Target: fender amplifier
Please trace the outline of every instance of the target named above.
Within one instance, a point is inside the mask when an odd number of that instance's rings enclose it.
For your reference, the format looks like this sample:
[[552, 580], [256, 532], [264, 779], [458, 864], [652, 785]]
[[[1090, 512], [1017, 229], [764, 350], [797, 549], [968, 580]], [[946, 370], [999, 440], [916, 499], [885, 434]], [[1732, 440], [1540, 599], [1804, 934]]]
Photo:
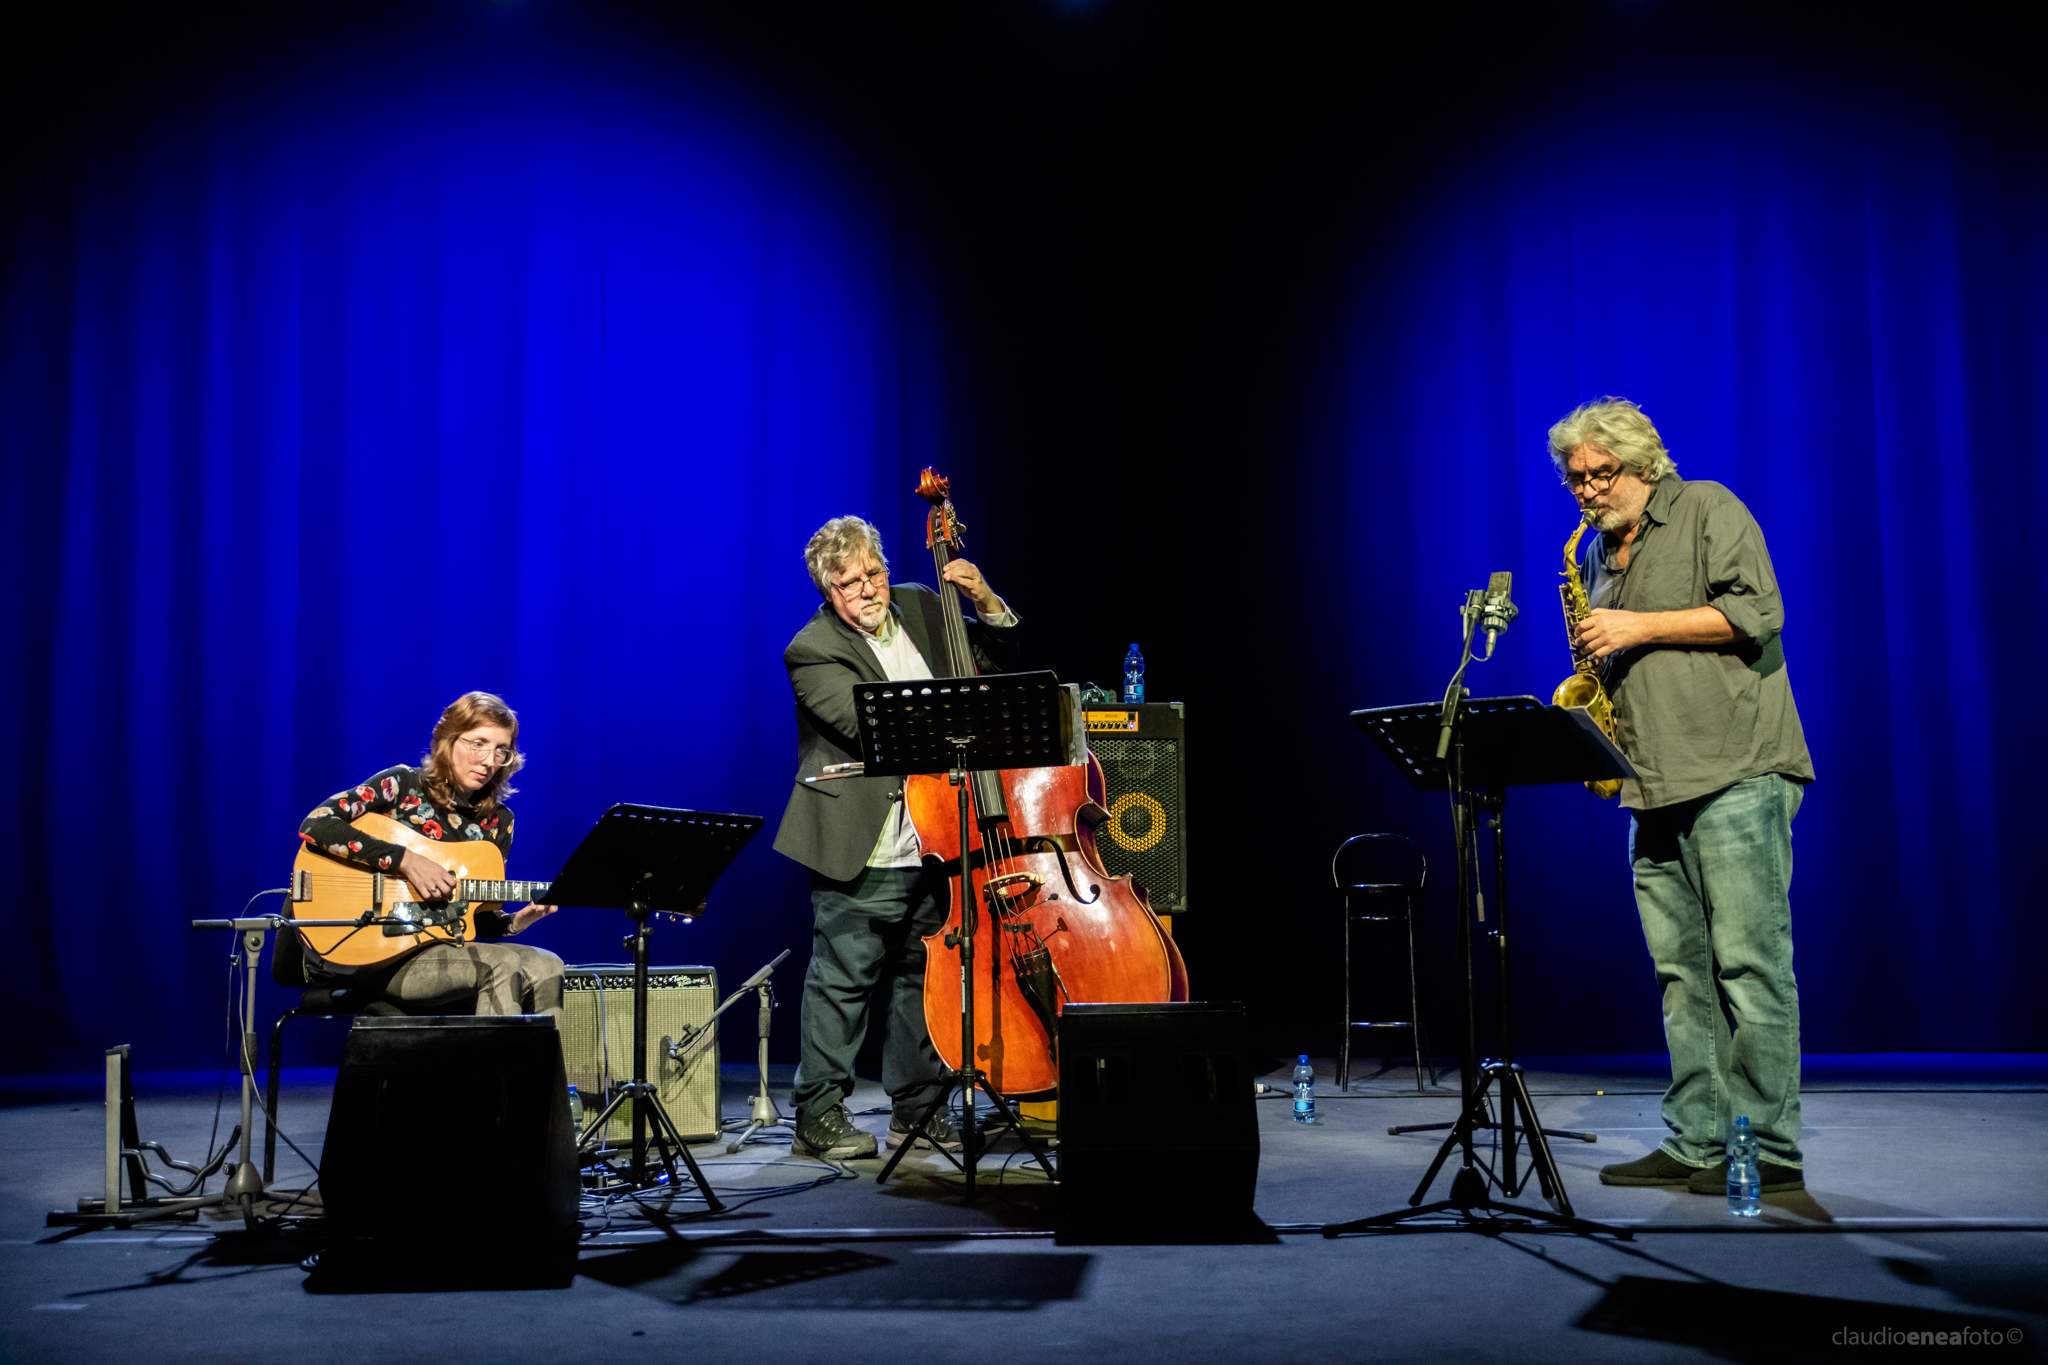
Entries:
[[[716, 970], [707, 966], [662, 966], [649, 968], [646, 1078], [655, 1084], [661, 1103], [685, 1140], [709, 1141], [720, 1133], [719, 1046], [713, 1037], [685, 1069], [669, 1056], [668, 1044], [681, 1042], [707, 1026], [719, 1000]], [[565, 972], [561, 1034], [568, 1082], [583, 1095], [587, 1122], [609, 1101], [615, 1085], [634, 1079], [633, 970], [628, 966], [570, 966]], [[606, 1136], [614, 1142], [631, 1142], [632, 1109], [623, 1104], [607, 1125]]]

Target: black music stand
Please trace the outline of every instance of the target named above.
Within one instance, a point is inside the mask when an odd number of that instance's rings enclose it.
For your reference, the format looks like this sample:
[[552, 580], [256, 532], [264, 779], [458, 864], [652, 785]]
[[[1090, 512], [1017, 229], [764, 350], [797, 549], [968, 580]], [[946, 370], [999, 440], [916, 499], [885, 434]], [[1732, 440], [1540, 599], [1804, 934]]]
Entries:
[[[1420, 791], [1451, 791], [1458, 852], [1457, 904], [1459, 965], [1465, 977], [1465, 1027], [1461, 1070], [1462, 1112], [1452, 1125], [1414, 1125], [1408, 1129], [1449, 1126], [1451, 1130], [1404, 1210], [1324, 1227], [1324, 1237], [1392, 1225], [1449, 1210], [1470, 1221], [1480, 1212], [1511, 1213], [1588, 1233], [1608, 1232], [1627, 1241], [1633, 1234], [1575, 1216], [1545, 1134], [1594, 1141], [1594, 1135], [1543, 1129], [1512, 1049], [1503, 816], [1506, 787], [1633, 777], [1635, 769], [1582, 709], [1549, 706], [1532, 697], [1471, 698], [1459, 696], [1446, 758], [1438, 758], [1444, 706], [1436, 703], [1352, 712], [1352, 719]], [[1494, 861], [1494, 938], [1498, 976], [1500, 1055], [1481, 1064], [1477, 1058], [1470, 911], [1478, 891], [1477, 813], [1481, 809], [1490, 816]], [[1518, 1127], [1530, 1142], [1530, 1166], [1552, 1211], [1497, 1201], [1490, 1190], [1498, 1185], [1503, 1199], [1513, 1199], [1527, 1186], [1528, 1172], [1517, 1178]], [[1454, 1148], [1463, 1150], [1461, 1167], [1446, 1199], [1423, 1206], [1422, 1199]], [[1473, 1133], [1481, 1129], [1499, 1130], [1500, 1170], [1490, 1169], [1475, 1155]], [[1496, 1082], [1502, 1092], [1499, 1124], [1489, 1121], [1486, 1103]]]
[[630, 1174], [631, 1189], [649, 1188], [647, 1164], [648, 1126], [652, 1123], [671, 1190], [678, 1180], [670, 1152], [679, 1154], [712, 1213], [723, 1209], [646, 1075], [650, 918], [662, 912], [688, 921], [703, 911], [705, 896], [739, 852], [764, 825], [763, 817], [619, 803], [603, 813], [546, 892], [550, 904], [623, 910], [636, 925], [624, 944], [633, 954], [634, 984], [633, 1081], [619, 1087], [610, 1101], [578, 1136], [579, 1151], [590, 1133], [601, 1133], [613, 1112], [629, 1099], [633, 1104], [633, 1141]]
[[[960, 928], [945, 938], [946, 947], [958, 947], [961, 973], [961, 1063], [876, 1177], [882, 1184], [920, 1137], [930, 1142], [926, 1126], [944, 1109], [955, 1086], [964, 1089], [963, 1161], [931, 1144], [964, 1174], [966, 1201], [976, 1198], [976, 1169], [981, 1143], [976, 1117], [976, 1091], [980, 1090], [1024, 1142], [1049, 1178], [1054, 1174], [1044, 1155], [975, 1061], [973, 970], [979, 908], [969, 894], [970, 791], [977, 818], [984, 827], [1006, 816], [998, 769], [1061, 766], [1070, 762], [1071, 722], [1065, 691], [1050, 671], [963, 678], [856, 684], [853, 692], [864, 776], [899, 776], [946, 773], [958, 793], [958, 835], [962, 856], [956, 870]], [[991, 1000], [998, 1000], [1002, 953], [990, 952]], [[991, 921], [1001, 928], [996, 889], [985, 885]]]

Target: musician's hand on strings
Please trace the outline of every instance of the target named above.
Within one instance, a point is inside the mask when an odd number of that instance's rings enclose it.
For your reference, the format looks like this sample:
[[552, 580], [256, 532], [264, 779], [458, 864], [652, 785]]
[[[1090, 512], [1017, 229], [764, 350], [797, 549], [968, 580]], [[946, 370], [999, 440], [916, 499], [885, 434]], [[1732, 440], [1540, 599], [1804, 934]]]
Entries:
[[533, 923], [556, 912], [559, 907], [545, 904], [529, 904], [513, 915], [507, 932], [508, 936], [518, 934]]
[[449, 899], [457, 889], [457, 878], [448, 869], [419, 853], [408, 851], [400, 862], [399, 872], [420, 896], [426, 901], [443, 901]]
[[988, 584], [977, 567], [969, 561], [956, 558], [947, 563], [941, 575], [944, 580], [954, 584], [972, 599], [979, 614], [986, 617], [997, 617], [1003, 615], [1006, 609], [1002, 601]]

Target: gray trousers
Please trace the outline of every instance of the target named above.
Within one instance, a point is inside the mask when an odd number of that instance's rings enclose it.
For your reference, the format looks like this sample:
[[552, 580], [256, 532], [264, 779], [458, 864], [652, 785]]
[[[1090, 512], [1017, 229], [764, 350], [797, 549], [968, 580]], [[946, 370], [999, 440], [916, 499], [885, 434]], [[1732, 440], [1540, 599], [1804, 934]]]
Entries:
[[1630, 850], [1638, 909], [1660, 990], [1673, 1079], [1661, 1106], [1669, 1132], [1662, 1149], [1689, 1167], [1705, 1167], [1725, 1159], [1725, 1139], [1735, 1116], [1749, 1117], [1765, 1160], [1802, 1168], [1800, 1078], [1802, 1047], [1789, 898], [1792, 863], [1791, 823], [1803, 800], [1803, 787], [1773, 772], [1741, 781], [1703, 798], [1631, 814]]
[[944, 924], [949, 900], [947, 879], [922, 868], [869, 868], [851, 882], [832, 881], [814, 873], [811, 878], [814, 919], [813, 951], [802, 989], [800, 1059], [793, 1096], [799, 1115], [806, 1117], [845, 1102], [854, 1089], [853, 1066], [876, 1002], [886, 1002], [882, 1082], [897, 1113], [915, 1116], [936, 1097], [948, 1074], [931, 1043], [922, 1006], [926, 953], [922, 940]]
[[556, 954], [535, 946], [492, 940], [462, 943], [436, 942], [414, 953], [386, 973], [345, 979], [347, 984], [375, 989], [410, 1014], [440, 1013], [485, 1015], [548, 1014], [561, 1024], [564, 964]]

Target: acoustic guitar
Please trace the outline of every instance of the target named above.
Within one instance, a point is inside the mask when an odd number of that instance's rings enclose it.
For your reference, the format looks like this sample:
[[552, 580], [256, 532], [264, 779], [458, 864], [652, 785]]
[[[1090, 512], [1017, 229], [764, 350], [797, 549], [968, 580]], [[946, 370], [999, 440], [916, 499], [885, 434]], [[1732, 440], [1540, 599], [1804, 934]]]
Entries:
[[460, 882], [452, 899], [428, 902], [399, 873], [379, 873], [335, 857], [302, 840], [294, 866], [288, 914], [305, 919], [371, 918], [379, 922], [337, 927], [309, 927], [298, 930], [306, 954], [332, 973], [347, 974], [384, 967], [434, 941], [463, 942], [474, 912], [543, 897], [552, 883], [503, 881], [503, 856], [491, 841], [436, 842], [404, 824], [377, 813], [366, 813], [351, 822], [351, 827], [372, 838], [404, 847], [448, 869]]

